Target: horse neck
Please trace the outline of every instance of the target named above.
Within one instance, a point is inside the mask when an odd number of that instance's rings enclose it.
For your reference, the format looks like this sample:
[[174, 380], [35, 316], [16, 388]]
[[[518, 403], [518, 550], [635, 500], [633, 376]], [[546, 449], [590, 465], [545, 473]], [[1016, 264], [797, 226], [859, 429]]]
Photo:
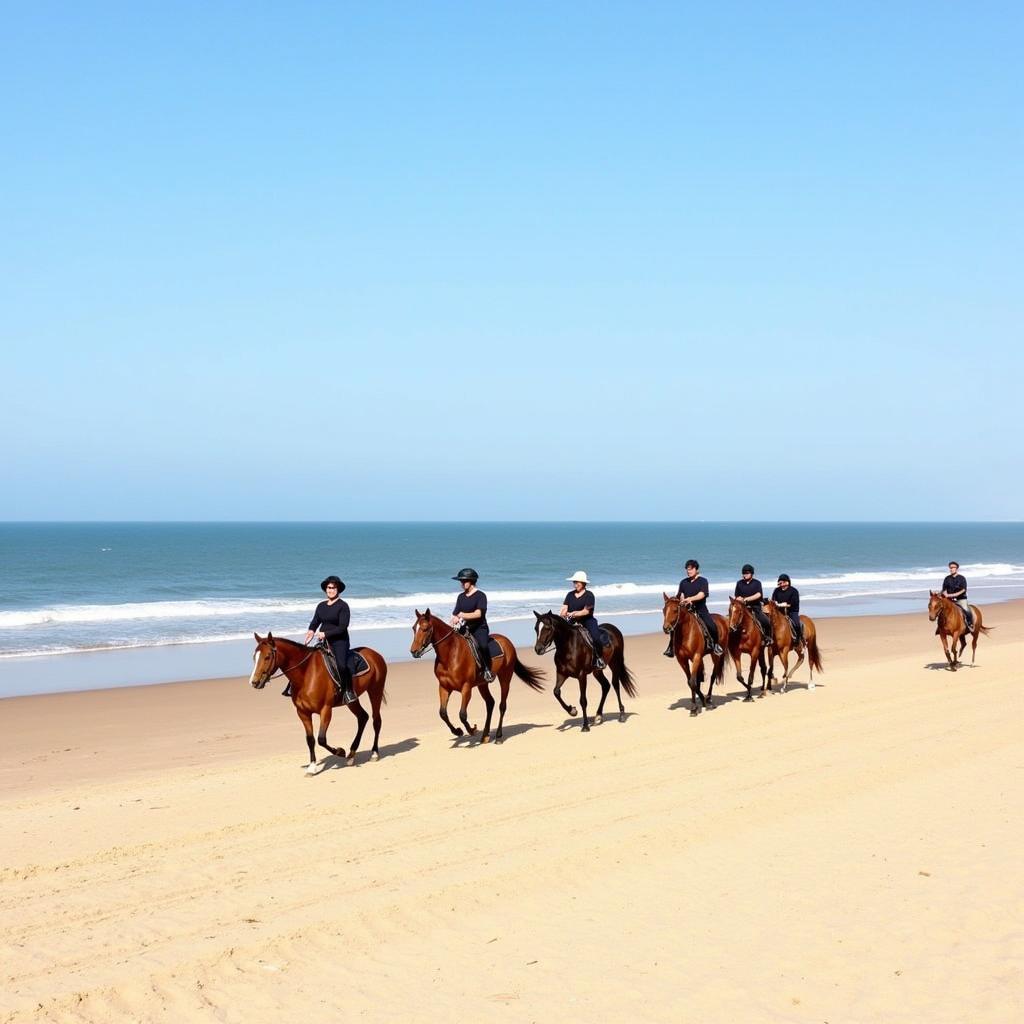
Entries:
[[751, 629], [757, 629], [757, 627], [753, 612], [748, 604], [744, 602], [740, 605], [741, 609], [740, 626], [742, 630], [742, 636], [749, 636]]
[[[452, 660], [456, 646], [453, 641], [458, 638], [454, 628], [436, 615], [431, 614], [430, 621], [432, 641], [435, 657], [443, 663]], [[443, 650], [439, 645], [443, 645]]]
[[305, 646], [288, 640], [276, 639], [275, 644], [278, 654], [278, 669], [288, 677], [294, 688], [299, 688], [306, 679], [307, 667], [314, 657], [314, 652]]

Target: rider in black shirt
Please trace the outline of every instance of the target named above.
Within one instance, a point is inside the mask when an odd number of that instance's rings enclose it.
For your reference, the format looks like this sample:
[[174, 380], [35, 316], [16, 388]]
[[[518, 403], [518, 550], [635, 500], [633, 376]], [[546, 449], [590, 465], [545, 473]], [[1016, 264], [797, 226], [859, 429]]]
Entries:
[[[944, 580], [942, 587], [942, 595], [952, 599], [959, 606], [964, 613], [968, 631], [973, 630], [973, 617], [967, 597], [967, 581], [959, 572], [959, 564], [955, 561], [948, 564], [950, 572]], [[938, 625], [935, 631], [938, 632]]]
[[342, 683], [342, 701], [347, 704], [353, 703], [356, 699], [348, 666], [350, 643], [348, 631], [350, 620], [350, 609], [346, 602], [340, 598], [340, 594], [345, 588], [345, 584], [334, 574], [322, 581], [321, 587], [327, 598], [318, 604], [308, 628], [305, 640], [307, 645], [318, 630], [332, 650]]
[[489, 647], [490, 636], [486, 618], [487, 604], [486, 593], [477, 589], [475, 585], [479, 577], [473, 568], [463, 568], [453, 579], [461, 583], [463, 591], [457, 598], [451, 621], [452, 626], [465, 625], [475, 641], [480, 657], [485, 682], [492, 682], [494, 678], [491, 668], [491, 659]]
[[[686, 577], [680, 581], [676, 597], [680, 599], [682, 605], [688, 605], [704, 624], [715, 655], [721, 655], [723, 651], [718, 641], [717, 627], [707, 608], [707, 600], [710, 588], [707, 579], [699, 575], [699, 563], [691, 558], [685, 564]], [[664, 653], [669, 657], [674, 657], [672, 638], [670, 637], [668, 648]]]
[[772, 601], [788, 616], [793, 632], [794, 640], [798, 645], [803, 640], [802, 627], [799, 616], [799, 591], [791, 585], [790, 577], [784, 573], [778, 577], [778, 585], [772, 596]]
[[601, 655], [601, 646], [600, 629], [594, 613], [595, 605], [595, 596], [587, 588], [588, 580], [586, 572], [578, 571], [568, 580], [574, 584], [573, 590], [566, 594], [560, 614], [586, 628], [592, 640], [594, 655], [594, 669], [602, 669], [606, 667]]
[[767, 617], [761, 608], [764, 601], [762, 583], [754, 577], [754, 566], [745, 563], [741, 571], [741, 578], [735, 585], [734, 596], [745, 604], [749, 608], [770, 644], [771, 640], [771, 628]]

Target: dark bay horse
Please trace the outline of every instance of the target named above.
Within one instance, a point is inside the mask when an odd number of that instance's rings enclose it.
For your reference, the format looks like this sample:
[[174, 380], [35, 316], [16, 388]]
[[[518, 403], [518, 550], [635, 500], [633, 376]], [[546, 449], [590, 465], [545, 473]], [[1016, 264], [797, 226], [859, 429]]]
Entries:
[[663, 631], [671, 636], [675, 657], [684, 671], [691, 691], [693, 706], [690, 712], [691, 716], [699, 715], [703, 707], [713, 708], [712, 691], [714, 683], [721, 680], [724, 673], [728, 628], [726, 621], [721, 615], [711, 614], [718, 633], [718, 643], [723, 649], [723, 655], [712, 655], [712, 672], [708, 683], [707, 698], [701, 692], [700, 685], [704, 678], [704, 657], [705, 645], [704, 632], [695, 614], [686, 606], [681, 605], [680, 599], [663, 593], [664, 600], [663, 615]]
[[[753, 701], [752, 690], [755, 668], [760, 668], [762, 682], [760, 696], [764, 696], [766, 682], [765, 639], [747, 602], [731, 596], [727, 622], [729, 629], [729, 652], [736, 671], [736, 678], [747, 690], [744, 702]], [[748, 655], [750, 662], [748, 679], [744, 680], [742, 672], [741, 658], [744, 654]]]
[[[944, 597], [941, 593], [931, 591], [928, 608], [929, 621], [937, 621], [937, 632], [940, 638], [947, 661], [951, 670], [956, 672], [967, 643], [968, 636], [972, 636], [972, 654], [971, 665], [975, 663], [975, 654], [979, 636], [983, 634], [987, 635], [992, 627], [984, 627], [981, 610], [976, 605], [970, 605], [973, 617], [973, 631], [968, 631], [966, 624], [966, 620], [962, 610], [952, 599]], [[952, 638], [951, 650], [948, 638]], [[959, 651], [956, 649], [959, 641]]]
[[[333, 709], [341, 704], [341, 699], [326, 667], [321, 651], [287, 639], [273, 637], [271, 632], [264, 639], [254, 633], [256, 648], [253, 656], [254, 666], [250, 681], [254, 688], [262, 689], [278, 670], [287, 678], [291, 686], [291, 699], [305, 730], [310, 760], [306, 770], [307, 775], [315, 775], [318, 771], [313, 734], [313, 715], [319, 715], [318, 744], [335, 756], [346, 759], [345, 749], [331, 747], [327, 741], [327, 732], [331, 721]], [[357, 718], [357, 730], [345, 763], [352, 765], [369, 716], [358, 700], [365, 692], [369, 697], [373, 716], [374, 738], [370, 761], [379, 760], [379, 737], [381, 726], [381, 705], [387, 701], [384, 692], [388, 665], [379, 653], [369, 647], [355, 647], [369, 665], [369, 671], [354, 677], [351, 683], [358, 699], [347, 707]]]
[[[439, 715], [454, 736], [461, 737], [465, 732], [452, 724], [448, 715], [447, 706], [452, 692], [461, 694], [460, 718], [466, 734], [473, 737], [478, 729], [468, 721], [467, 708], [474, 688], [478, 688], [488, 711], [480, 743], [489, 743], [494, 700], [488, 683], [484, 680], [467, 638], [459, 631], [428, 610], [421, 613], [416, 609], [410, 653], [418, 659], [433, 645], [435, 655], [434, 672], [439, 684]], [[503, 742], [502, 730], [511, 678], [513, 674], [533, 690], [542, 691], [542, 672], [519, 663], [514, 646], [506, 636], [491, 633], [502, 653], [492, 657], [492, 670], [500, 686], [499, 718], [495, 739], [497, 743]]]
[[[588, 674], [593, 673], [602, 688], [602, 696], [593, 722], [600, 725], [603, 720], [603, 710], [611, 685], [602, 670], [593, 668], [594, 653], [579, 629], [550, 610], [543, 614], [535, 613], [535, 631], [537, 638], [534, 649], [538, 655], [543, 655], [554, 646], [556, 675], [554, 696], [569, 716], [576, 717], [577, 709], [565, 703], [561, 696], [561, 688], [566, 678], [577, 678], [580, 689], [580, 700], [583, 717], [582, 732], [591, 731], [587, 713], [586, 684]], [[619, 722], [625, 721], [625, 711], [621, 700], [620, 685], [624, 687], [629, 697], [636, 697], [634, 678], [624, 663], [624, 641], [620, 630], [611, 624], [602, 623], [600, 628], [609, 634], [612, 641], [599, 652], [610, 670], [619, 708]]]
[[[766, 601], [764, 608], [772, 627], [773, 643], [768, 653], [768, 689], [771, 690], [774, 679], [773, 669], [774, 659], [777, 654], [782, 664], [783, 672], [781, 692], [785, 692], [788, 682], [805, 660], [805, 649], [809, 665], [809, 680], [813, 682], [813, 671], [823, 672], [822, 657], [817, 644], [815, 624], [812, 619], [804, 615], [799, 616], [803, 629], [803, 643], [795, 643], [792, 626], [788, 616], [771, 601]], [[797, 662], [791, 671], [788, 667], [788, 660], [790, 652], [795, 650], [798, 656]]]

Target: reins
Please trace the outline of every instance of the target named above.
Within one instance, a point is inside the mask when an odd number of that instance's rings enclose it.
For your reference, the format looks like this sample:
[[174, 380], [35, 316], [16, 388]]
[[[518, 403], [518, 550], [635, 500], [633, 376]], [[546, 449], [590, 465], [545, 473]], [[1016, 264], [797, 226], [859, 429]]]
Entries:
[[[261, 685], [265, 685], [274, 679], [282, 676], [287, 678], [286, 672], [278, 662], [278, 658], [276, 644], [275, 640], [271, 638], [270, 643], [274, 666], [271, 674], [263, 681]], [[300, 667], [308, 661], [317, 651], [321, 649], [321, 645], [317, 644], [310, 649], [308, 654], [300, 661], [294, 665], [290, 666], [289, 670], [296, 669]]]

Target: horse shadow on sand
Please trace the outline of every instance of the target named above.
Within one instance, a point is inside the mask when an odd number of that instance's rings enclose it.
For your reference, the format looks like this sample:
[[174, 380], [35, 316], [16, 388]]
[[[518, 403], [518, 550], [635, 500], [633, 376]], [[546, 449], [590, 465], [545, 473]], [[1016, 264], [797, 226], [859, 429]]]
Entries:
[[[503, 731], [503, 743], [512, 737], [540, 728], [551, 728], [548, 723], [518, 723], [504, 726]], [[465, 735], [457, 737], [451, 737], [451, 749], [468, 749], [484, 745], [481, 741], [481, 730], [478, 726], [476, 734], [471, 736]], [[487, 745], [501, 745], [496, 743], [495, 732], [493, 728]]]
[[[357, 750], [355, 757], [355, 764], [351, 766], [346, 765], [347, 758], [342, 758], [332, 754], [327, 754], [319, 764], [318, 775], [328, 771], [343, 769], [350, 767], [357, 768], [370, 762], [371, 748]], [[402, 754], [413, 750], [420, 746], [420, 741], [416, 736], [392, 743], [381, 745], [379, 749], [380, 760]]]
[[[950, 671], [950, 665], [946, 660], [941, 662], [935, 662], [927, 663], [922, 667], [927, 670], [945, 670]], [[958, 662], [957, 669], [971, 669], [979, 667], [977, 664], [966, 662]]]
[[[712, 708], [702, 708], [702, 711], [715, 710], [725, 705], [737, 703], [757, 703], [762, 697], [759, 683], [755, 683], [752, 689], [753, 702], [745, 701], [746, 691], [733, 691], [721, 694], [715, 693], [713, 697], [714, 703]], [[797, 690], [809, 690], [809, 682], [790, 679], [785, 692], [781, 691], [781, 679], [776, 678], [773, 691], [765, 690], [763, 694], [764, 699], [781, 696]], [[692, 710], [692, 697], [688, 690], [667, 707], [668, 710]], [[815, 681], [814, 685], [816, 689], [822, 689], [827, 685]]]
[[[630, 711], [624, 712], [624, 718], [622, 723], [619, 722], [619, 712], [605, 710], [601, 723], [595, 723], [593, 715], [590, 714], [591, 728], [601, 728], [606, 725], [613, 724], [624, 724], [630, 719], [636, 716], [638, 712]], [[578, 731], [582, 729], [583, 721], [581, 716], [566, 718], [555, 730], [559, 732]]]

